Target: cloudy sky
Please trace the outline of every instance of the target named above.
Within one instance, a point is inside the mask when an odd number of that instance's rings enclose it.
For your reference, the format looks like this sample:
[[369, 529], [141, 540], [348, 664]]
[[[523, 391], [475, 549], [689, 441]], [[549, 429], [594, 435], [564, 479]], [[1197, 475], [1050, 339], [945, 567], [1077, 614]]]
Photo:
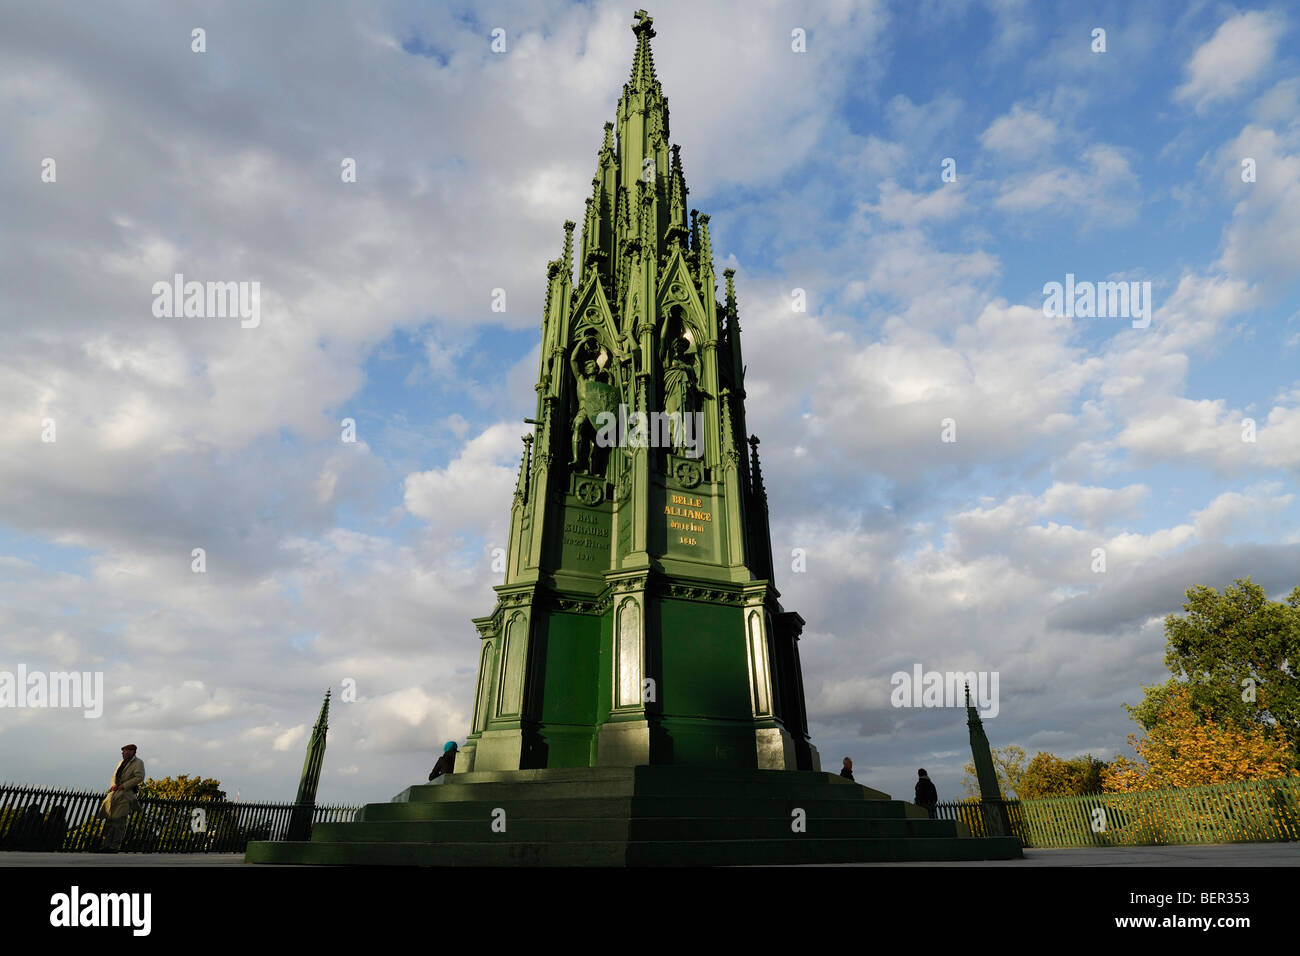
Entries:
[[[57, 710], [0, 709], [0, 780], [101, 788], [128, 738], [154, 774], [203, 773], [248, 798], [291, 800], [323, 690], [355, 680], [357, 701], [335, 703], [320, 799], [353, 803], [386, 798], [426, 774], [442, 741], [467, 734], [478, 640], [469, 618], [490, 612], [524, 418], [531, 415], [546, 262], [560, 253], [563, 220], [580, 218], [599, 146], [631, 62], [633, 3], [3, 3], [0, 19], [0, 669], [103, 671], [104, 716]], [[902, 796], [925, 765], [946, 798], [958, 791], [968, 743], [961, 711], [890, 707], [890, 674], [910, 669], [997, 671], [1001, 712], [986, 725], [993, 744], [1113, 757], [1134, 728], [1121, 707], [1164, 676], [1162, 623], [1189, 587], [1249, 575], [1277, 595], [1300, 583], [1300, 71], [1299, 16], [1284, 3], [738, 2], [659, 0], [654, 52], [695, 207], [711, 214], [717, 268], [736, 267], [752, 430], [762, 438], [782, 602], [808, 620], [801, 648], [813, 738], [829, 766], [852, 754], [860, 781]], [[195, 280], [260, 282], [260, 320], [155, 316], [153, 285], [178, 273]], [[1046, 317], [1043, 285], [1066, 278], [1150, 282], [1152, 319]], [[792, 289], [806, 290], [807, 312], [792, 311]], [[506, 290], [506, 312], [491, 311], [493, 289]]]

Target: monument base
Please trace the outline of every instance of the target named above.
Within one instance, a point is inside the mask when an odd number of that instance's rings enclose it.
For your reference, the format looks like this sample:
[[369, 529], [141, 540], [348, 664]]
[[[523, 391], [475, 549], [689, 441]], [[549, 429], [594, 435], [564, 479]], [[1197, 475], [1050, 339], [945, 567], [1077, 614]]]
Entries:
[[309, 842], [253, 842], [247, 847], [246, 862], [274, 864], [453, 866], [548, 866], [759, 865], [901, 861], [941, 861], [1021, 858], [1021, 844], [1015, 837], [973, 838], [957, 822], [930, 820], [921, 809], [831, 774], [817, 772], [711, 769], [670, 766], [636, 766], [455, 773], [443, 786], [414, 785], [388, 802], [363, 807], [353, 822], [315, 824]]

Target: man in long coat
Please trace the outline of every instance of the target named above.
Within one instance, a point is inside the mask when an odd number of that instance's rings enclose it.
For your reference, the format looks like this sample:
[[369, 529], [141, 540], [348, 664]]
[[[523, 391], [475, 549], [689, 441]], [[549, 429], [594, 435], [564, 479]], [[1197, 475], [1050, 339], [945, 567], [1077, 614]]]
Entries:
[[145, 768], [143, 763], [136, 755], [137, 745], [131, 744], [121, 748], [122, 757], [114, 772], [111, 786], [94, 818], [107, 820], [104, 830], [104, 852], [118, 852], [126, 831], [129, 815], [140, 808], [135, 789], [145, 780]]

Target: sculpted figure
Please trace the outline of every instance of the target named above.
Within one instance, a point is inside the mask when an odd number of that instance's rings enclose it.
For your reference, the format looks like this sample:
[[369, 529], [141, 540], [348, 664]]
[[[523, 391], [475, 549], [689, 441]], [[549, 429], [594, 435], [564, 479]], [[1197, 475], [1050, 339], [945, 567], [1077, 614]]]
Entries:
[[665, 356], [663, 369], [665, 396], [665, 412], [687, 414], [694, 412], [697, 408], [698, 382], [694, 359], [690, 352], [690, 344], [685, 338], [677, 337], [665, 349]]
[[599, 426], [597, 416], [604, 412], [613, 412], [617, 410], [618, 394], [610, 372], [601, 368], [598, 361], [601, 349], [594, 330], [588, 328], [570, 353], [570, 366], [576, 385], [577, 406], [572, 428], [572, 457], [570, 465], [581, 470], [590, 470], [592, 435]]
[[672, 430], [672, 441], [674, 448], [685, 444], [684, 427], [687, 417], [698, 411], [700, 406], [699, 373], [697, 357], [693, 354], [691, 341], [685, 338], [680, 307], [673, 307], [665, 326], [660, 348], [660, 358], [664, 387], [664, 410], [670, 422], [681, 423]]

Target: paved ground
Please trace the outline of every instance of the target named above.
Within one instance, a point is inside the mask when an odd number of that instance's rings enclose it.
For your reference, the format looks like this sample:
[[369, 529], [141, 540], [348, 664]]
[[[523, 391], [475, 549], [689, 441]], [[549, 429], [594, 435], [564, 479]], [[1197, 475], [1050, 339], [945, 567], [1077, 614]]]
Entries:
[[1258, 844], [1239, 844], [1059, 849], [1025, 849], [1023, 860], [982, 861], [945, 863], [843, 864], [849, 866], [998, 867], [1190, 867], [1300, 866], [1300, 843], [1262, 843]]
[[[844, 866], [979, 867], [1061, 867], [1300, 866], [1300, 843], [1251, 844], [1026, 850], [1024, 860], [939, 863], [920, 863], [838, 864]], [[101, 867], [212, 867], [243, 865], [243, 854], [133, 854], [37, 853], [0, 851], [0, 867], [49, 866], [78, 868]]]

